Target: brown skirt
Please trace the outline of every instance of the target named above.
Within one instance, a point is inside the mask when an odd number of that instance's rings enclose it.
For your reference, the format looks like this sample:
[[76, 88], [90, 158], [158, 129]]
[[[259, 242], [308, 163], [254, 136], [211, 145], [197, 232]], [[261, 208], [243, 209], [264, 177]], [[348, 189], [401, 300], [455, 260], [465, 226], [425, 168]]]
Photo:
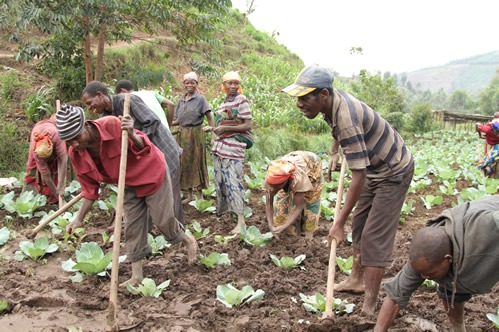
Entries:
[[206, 145], [205, 138], [205, 134], [202, 130], [202, 125], [192, 127], [179, 127], [179, 131], [176, 136], [177, 141], [183, 150], [180, 162], [181, 171], [180, 186], [182, 190], [186, 190], [190, 189], [199, 190], [208, 188], [209, 184], [209, 179], [207, 171]]

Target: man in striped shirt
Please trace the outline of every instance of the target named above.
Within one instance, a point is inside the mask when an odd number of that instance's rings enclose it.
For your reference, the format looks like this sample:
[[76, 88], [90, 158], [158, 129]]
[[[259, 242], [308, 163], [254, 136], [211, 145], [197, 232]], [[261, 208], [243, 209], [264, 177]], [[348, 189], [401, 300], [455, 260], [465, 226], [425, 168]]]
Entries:
[[335, 239], [339, 243], [344, 242], [345, 234], [344, 228], [348, 217], [355, 207], [352, 218], [353, 262], [352, 272], [348, 279], [334, 286], [336, 291], [346, 291], [365, 294], [362, 311], [370, 315], [374, 314], [378, 294], [385, 267], [391, 265], [393, 246], [401, 209], [414, 172], [414, 165], [412, 156], [400, 135], [377, 113], [365, 104], [346, 92], [333, 88], [333, 74], [326, 68], [315, 65], [303, 68], [294, 83], [281, 91], [297, 98], [297, 106], [305, 117], [313, 120], [320, 112], [331, 128], [333, 139], [332, 156], [336, 155], [340, 144], [352, 174], [352, 178], [343, 207], [329, 232], [329, 240]]

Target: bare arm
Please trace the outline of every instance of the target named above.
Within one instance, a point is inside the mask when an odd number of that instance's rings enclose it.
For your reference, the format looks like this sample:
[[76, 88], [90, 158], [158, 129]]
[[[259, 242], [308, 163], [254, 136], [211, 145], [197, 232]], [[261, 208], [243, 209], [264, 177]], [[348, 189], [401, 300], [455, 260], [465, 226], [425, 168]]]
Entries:
[[392, 324], [400, 309], [400, 306], [394, 301], [390, 298], [386, 297], [379, 312], [374, 330], [374, 332], [382, 332], [387, 331]]
[[348, 217], [355, 206], [361, 194], [365, 181], [366, 177], [366, 173], [365, 169], [363, 170], [352, 170], [352, 180], [350, 184], [350, 188], [348, 190], [345, 202], [343, 207], [340, 211], [338, 219], [334, 221], [333, 225], [330, 229], [328, 239], [330, 241], [334, 238], [337, 240], [338, 244], [344, 241], [345, 236], [344, 231], [344, 226]]
[[64, 195], [65, 185], [67, 173], [67, 164], [68, 158], [67, 154], [62, 156], [58, 156], [58, 179], [57, 194], [61, 196], [62, 195]]
[[134, 123], [133, 118], [129, 115], [125, 116], [121, 116], [119, 117], [121, 121], [121, 126], [122, 130], [126, 130], [128, 133], [128, 137], [133, 143], [137, 150], [139, 150], [143, 149], [145, 145], [141, 137], [135, 133], [134, 128], [133, 130]]
[[230, 126], [222, 125], [215, 128], [213, 128], [213, 132], [218, 135], [220, 136], [222, 134], [226, 132], [244, 132], [248, 131], [252, 129], [252, 124], [251, 119], [244, 119], [242, 124], [234, 126]]
[[[214, 117], [211, 111], [208, 111], [205, 115], [207, 119], [209, 127], [213, 128], [215, 126], [215, 122]], [[215, 137], [215, 135], [213, 131], [211, 131], [211, 136], [212, 144]], [[204, 127], [203, 130], [205, 130]]]
[[269, 228], [272, 231], [274, 229], [273, 224], [273, 203], [276, 192], [272, 191], [273, 190], [268, 190], [266, 193], [266, 216]]
[[284, 224], [276, 228], [274, 228], [273, 233], [280, 233], [286, 229], [294, 223], [300, 216], [305, 206], [304, 194], [306, 193], [302, 192], [297, 192], [294, 196], [294, 205], [295, 205]]
[[335, 172], [336, 167], [339, 157], [339, 142], [335, 139], [333, 139], [333, 144], [331, 150], [331, 156], [330, 160], [328, 164], [328, 181], [331, 181], [331, 174], [334, 170]]
[[51, 193], [55, 196], [57, 196], [57, 189], [53, 180], [52, 179], [51, 173], [50, 172], [47, 174], [41, 173], [42, 180], [43, 180], [49, 189]]
[[167, 109], [167, 114], [166, 112], [167, 117], [167, 121], [170, 126], [174, 125], [173, 122], [174, 114], [174, 110], [175, 104], [170, 100], [166, 98], [165, 97], [161, 103], [161, 104], [163, 108], [166, 107]]
[[95, 200], [91, 200], [84, 198], [81, 206], [77, 213], [77, 215], [73, 222], [72, 222], [66, 226], [66, 231], [67, 233], [71, 233], [77, 228], [83, 227], [83, 222], [84, 218], [88, 212], [91, 208]]

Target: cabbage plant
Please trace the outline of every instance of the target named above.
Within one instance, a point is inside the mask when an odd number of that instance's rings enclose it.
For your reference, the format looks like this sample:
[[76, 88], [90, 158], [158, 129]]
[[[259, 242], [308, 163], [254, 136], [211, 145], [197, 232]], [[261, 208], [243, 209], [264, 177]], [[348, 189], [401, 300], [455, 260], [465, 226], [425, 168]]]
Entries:
[[141, 295], [144, 297], [153, 297], [157, 298], [160, 296], [164, 289], [168, 287], [170, 283], [170, 279], [165, 281], [158, 286], [153, 279], [148, 278], [144, 278], [141, 283], [136, 287], [131, 285], [127, 283], [127, 288], [129, 292], [135, 295]]
[[486, 316], [494, 325], [496, 329], [499, 329], [499, 306], [498, 306], [496, 314], [492, 313], [487, 313]]
[[2, 197], [2, 202], [6, 210], [12, 213], [16, 213], [22, 218], [32, 218], [36, 209], [40, 207], [45, 206], [46, 202], [46, 196], [38, 194], [35, 197], [33, 191], [27, 191], [21, 194], [18, 198], [14, 200], [14, 191], [12, 191]]
[[279, 258], [276, 256], [270, 253], [270, 257], [274, 263], [277, 267], [282, 267], [286, 268], [291, 269], [299, 267], [304, 270], [306, 269], [302, 266], [299, 265], [305, 260], [306, 256], [306, 255], [303, 254], [298, 256], [294, 258], [286, 256]]
[[[107, 270], [111, 269], [112, 263], [112, 251], [109, 251], [106, 255], [96, 242], [88, 242], [82, 244], [80, 249], [75, 251], [76, 258], [77, 262], [76, 262], [71, 259], [62, 262], [62, 268], [67, 272], [76, 272], [76, 274], [69, 278], [74, 282], [81, 282], [85, 275], [93, 275], [104, 276], [107, 274]], [[126, 258], [126, 254], [119, 257], [119, 262], [123, 262]]]
[[2, 227], [0, 230], [0, 246], [4, 244], [9, 240], [10, 236], [10, 230], [6, 227]]
[[242, 226], [240, 230], [241, 231], [240, 235], [240, 239], [241, 239], [246, 243], [252, 246], [263, 246], [273, 238], [273, 234], [270, 232], [263, 234], [260, 231], [257, 227], [252, 225], [246, 228], [247, 227]]
[[[305, 310], [316, 313], [323, 312], [325, 311], [326, 301], [323, 295], [319, 293], [315, 293], [315, 295], [311, 296], [307, 296], [301, 293], [298, 293], [303, 303]], [[349, 304], [347, 300], [343, 300], [338, 298], [333, 298], [333, 309], [336, 314], [345, 313], [352, 313], [355, 306], [355, 304], [350, 303]]]
[[230, 308], [234, 306], [238, 306], [245, 303], [248, 303], [260, 300], [264, 297], [265, 293], [263, 290], [259, 289], [255, 291], [252, 287], [248, 285], [244, 286], [241, 290], [239, 290], [231, 284], [226, 284], [224, 285], [218, 285], [216, 290], [217, 300], [224, 304], [226, 306]]
[[34, 260], [38, 260], [47, 254], [57, 251], [60, 247], [54, 243], [50, 244], [47, 237], [38, 237], [33, 242], [29, 241], [22, 241], [19, 243], [20, 251], [15, 251], [15, 259], [18, 261], [22, 261], [26, 256]]
[[206, 256], [202, 254], [200, 256], [200, 262], [206, 267], [212, 269], [210, 268], [214, 268], [215, 265], [230, 265], [231, 261], [227, 253], [221, 253], [213, 252]]

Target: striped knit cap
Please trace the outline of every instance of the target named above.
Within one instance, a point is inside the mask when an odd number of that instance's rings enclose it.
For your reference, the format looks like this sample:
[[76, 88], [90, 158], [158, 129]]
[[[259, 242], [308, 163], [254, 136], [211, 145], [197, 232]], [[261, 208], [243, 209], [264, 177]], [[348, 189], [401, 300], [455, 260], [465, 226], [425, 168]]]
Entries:
[[56, 114], [56, 125], [60, 139], [65, 141], [73, 139], [81, 133], [83, 129], [85, 121], [85, 115], [83, 109], [80, 107], [68, 105], [63, 105], [60, 110]]

